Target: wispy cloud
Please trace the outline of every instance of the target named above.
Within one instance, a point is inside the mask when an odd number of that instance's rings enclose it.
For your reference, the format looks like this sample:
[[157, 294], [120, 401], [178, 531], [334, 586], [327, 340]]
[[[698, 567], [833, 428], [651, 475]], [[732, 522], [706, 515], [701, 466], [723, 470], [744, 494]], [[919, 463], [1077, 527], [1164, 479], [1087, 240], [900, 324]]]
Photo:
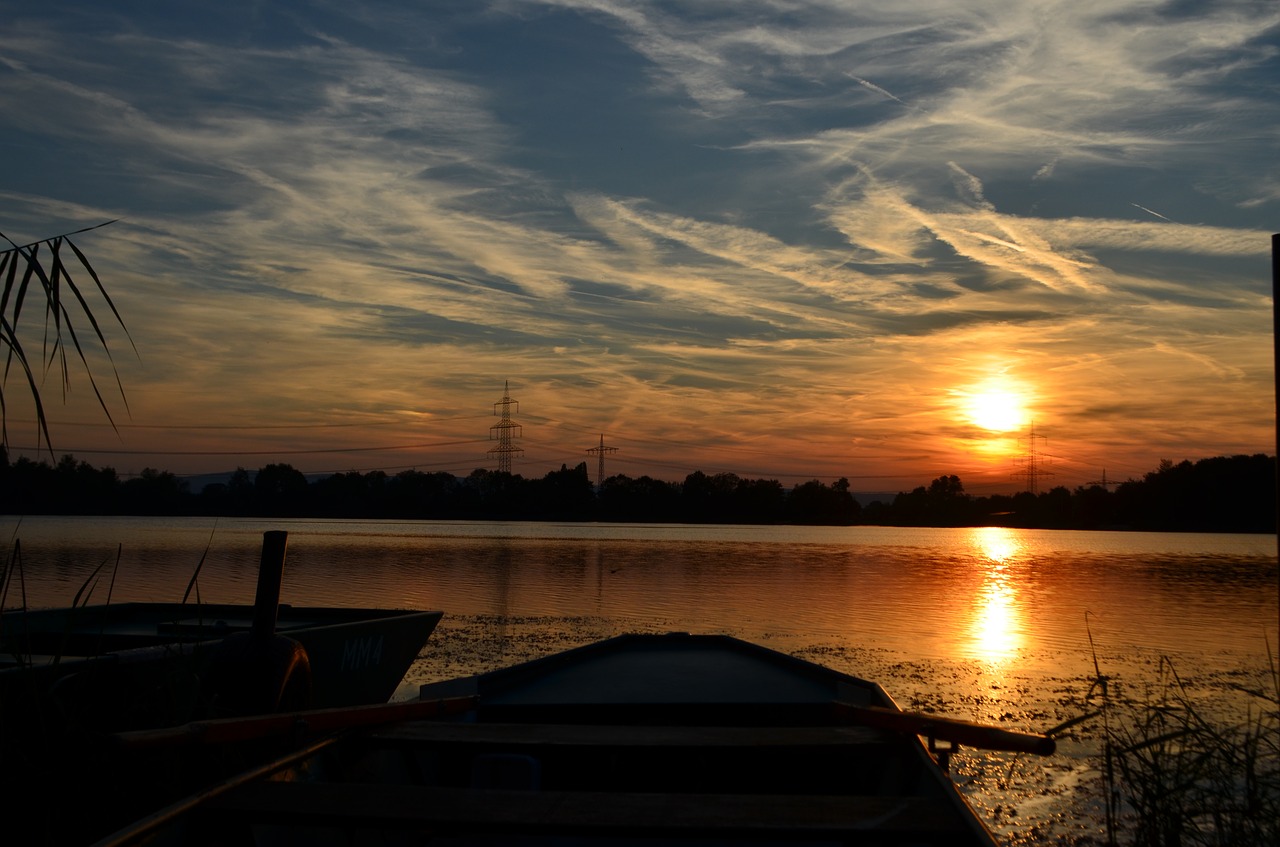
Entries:
[[[1008, 487], [1008, 466], [984, 456], [954, 407], [956, 392], [998, 371], [1031, 387], [1039, 425], [1090, 479], [1101, 465], [1141, 473], [1161, 458], [1272, 448], [1266, 269], [1270, 213], [1280, 198], [1270, 167], [1280, 111], [1274, 96], [1280, 11], [1274, 3], [1220, 0], [1185, 10], [1141, 0], [1113, 3], [761, 2], [679, 5], [641, 0], [507, 0], [481, 4], [303, 3], [289, 13], [170, 9], [145, 17], [87, 2], [10, 8], [0, 43], [0, 142], [11, 166], [0, 230], [33, 236], [114, 216], [123, 220], [87, 244], [121, 305], [142, 357], [120, 361], [134, 424], [370, 422], [369, 431], [310, 429], [289, 434], [294, 447], [483, 440], [492, 403], [508, 378], [531, 419], [527, 473], [541, 474], [607, 432], [640, 471], [679, 479], [677, 467], [807, 477], [897, 475], [913, 487], [944, 471]], [[152, 464], [188, 471], [228, 465], [227, 456], [166, 458], [181, 446], [281, 444], [282, 435], [125, 429], [65, 436], [65, 447], [153, 446]], [[468, 445], [366, 457], [371, 466], [481, 466], [485, 446]], [[55, 419], [94, 422], [92, 396], [77, 388]], [[1196, 420], [1173, 430], [1160, 417]]]

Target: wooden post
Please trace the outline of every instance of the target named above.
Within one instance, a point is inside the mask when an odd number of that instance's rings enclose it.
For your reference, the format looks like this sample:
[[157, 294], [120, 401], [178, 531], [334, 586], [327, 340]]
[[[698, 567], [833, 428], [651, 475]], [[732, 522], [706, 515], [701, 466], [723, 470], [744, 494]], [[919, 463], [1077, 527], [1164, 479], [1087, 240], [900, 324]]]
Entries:
[[[1273, 311], [1273, 343], [1274, 365], [1273, 377], [1276, 397], [1276, 459], [1277, 465], [1276, 484], [1277, 554], [1280, 559], [1280, 233], [1272, 234], [1272, 275]], [[1280, 600], [1278, 600], [1278, 619], [1280, 619]]]
[[251, 632], [255, 638], [270, 638], [275, 632], [288, 535], [287, 531], [268, 531], [264, 533], [256, 593], [254, 618]]

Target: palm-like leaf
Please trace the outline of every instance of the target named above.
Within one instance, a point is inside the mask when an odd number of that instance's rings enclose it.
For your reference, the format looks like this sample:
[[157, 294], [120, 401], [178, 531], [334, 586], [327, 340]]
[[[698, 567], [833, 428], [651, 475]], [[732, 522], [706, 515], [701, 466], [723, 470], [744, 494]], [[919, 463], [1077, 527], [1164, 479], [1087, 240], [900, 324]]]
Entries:
[[[39, 372], [56, 366], [64, 393], [69, 382], [68, 344], [83, 365], [96, 398], [109, 422], [114, 422], [91, 369], [77, 329], [77, 322], [87, 323], [109, 361], [122, 399], [124, 394], [105, 334], [81, 287], [72, 275], [73, 268], [86, 272], [131, 344], [132, 339], [119, 312], [98, 275], [85, 255], [72, 241], [70, 237], [114, 223], [108, 222], [20, 246], [0, 232], [0, 242], [11, 245], [0, 252], [0, 347], [4, 347], [5, 363], [0, 382], [0, 449], [8, 446], [5, 387], [12, 372], [20, 375], [25, 382], [34, 404], [39, 429], [47, 446], [50, 442], [47, 417], [41, 395]], [[44, 314], [44, 340], [38, 359], [20, 341], [19, 325], [34, 282], [43, 296]], [[75, 262], [68, 264], [64, 257], [64, 247], [74, 253]]]

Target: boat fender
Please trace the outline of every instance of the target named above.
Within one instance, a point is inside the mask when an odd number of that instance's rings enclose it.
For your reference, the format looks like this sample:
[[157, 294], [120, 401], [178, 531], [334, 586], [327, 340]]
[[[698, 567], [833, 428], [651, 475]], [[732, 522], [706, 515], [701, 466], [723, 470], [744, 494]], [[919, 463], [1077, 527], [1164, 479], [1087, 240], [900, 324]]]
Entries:
[[263, 638], [247, 631], [230, 635], [218, 644], [211, 659], [205, 682], [205, 700], [213, 717], [226, 717], [302, 710], [310, 707], [312, 682], [309, 657], [304, 647], [295, 640], [279, 634]]

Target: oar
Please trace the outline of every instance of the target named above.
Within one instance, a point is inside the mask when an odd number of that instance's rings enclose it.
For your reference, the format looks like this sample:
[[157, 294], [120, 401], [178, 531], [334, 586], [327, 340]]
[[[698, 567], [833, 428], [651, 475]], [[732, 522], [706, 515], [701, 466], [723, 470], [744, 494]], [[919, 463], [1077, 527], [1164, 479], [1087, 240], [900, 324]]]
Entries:
[[1046, 735], [1015, 731], [969, 721], [923, 713], [902, 711], [883, 707], [859, 706], [844, 702], [837, 702], [837, 711], [846, 720], [861, 725], [918, 735], [933, 740], [941, 740], [978, 749], [1030, 753], [1043, 756], [1052, 755], [1056, 748], [1056, 740]]
[[290, 735], [296, 733], [310, 735], [462, 713], [476, 707], [480, 701], [474, 696], [428, 700], [418, 700], [343, 708], [302, 711], [199, 721], [173, 727], [115, 733], [111, 740], [128, 750], [259, 740]]
[[290, 752], [281, 757], [249, 769], [153, 812], [122, 829], [95, 842], [91, 847], [124, 847], [128, 845], [153, 843], [153, 835], [160, 828], [184, 814], [238, 787], [274, 773], [312, 756], [340, 740], [341, 736], [332, 736], [316, 740], [309, 745]]

